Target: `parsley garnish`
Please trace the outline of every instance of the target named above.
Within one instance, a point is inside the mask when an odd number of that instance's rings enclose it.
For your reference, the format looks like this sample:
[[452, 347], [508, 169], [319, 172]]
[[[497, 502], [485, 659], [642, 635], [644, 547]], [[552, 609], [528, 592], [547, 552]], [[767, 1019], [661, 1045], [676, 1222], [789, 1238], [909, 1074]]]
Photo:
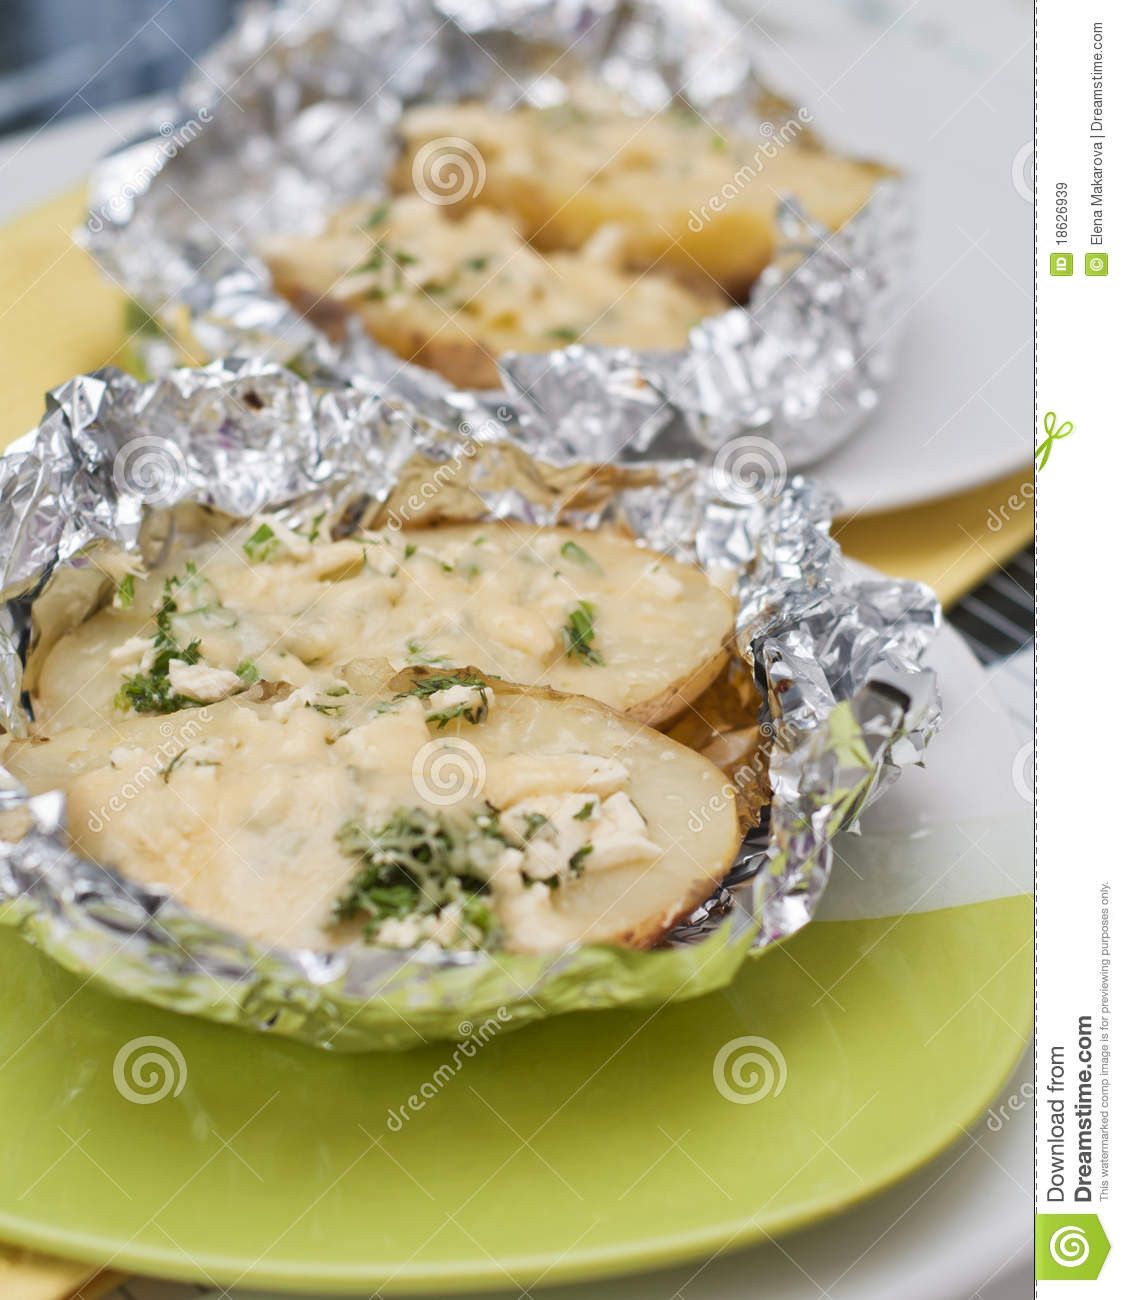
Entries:
[[320, 526], [327, 514], [326, 509], [316, 515], [311, 522], [311, 526], [308, 535], [309, 542], [316, 542], [320, 534]]
[[134, 575], [130, 573], [124, 576], [119, 583], [116, 590], [113, 603], [118, 609], [129, 609], [134, 603]]
[[593, 844], [587, 844], [578, 849], [570, 858], [568, 863], [569, 867], [576, 875], [581, 876], [584, 871], [585, 859], [593, 852]]
[[255, 663], [251, 660], [245, 660], [236, 667], [235, 671], [236, 675], [240, 678], [248, 685], [252, 685], [260, 680], [260, 673]]
[[595, 808], [595, 801], [591, 800], [583, 805], [579, 811], [573, 815], [573, 820], [586, 821], [591, 817]]
[[566, 657], [578, 657], [582, 662], [592, 665], [600, 665], [605, 662], [599, 652], [591, 645], [595, 637], [594, 626], [595, 610], [589, 602], [579, 601], [576, 607], [570, 612], [567, 624], [561, 629], [566, 648]]
[[568, 540], [560, 547], [560, 553], [563, 557], [576, 563], [603, 577], [603, 570], [597, 561], [573, 540]]
[[488, 714], [488, 706], [485, 680], [477, 674], [464, 673], [459, 675], [434, 675], [416, 683], [410, 690], [403, 692], [403, 696], [411, 695], [426, 699], [442, 691], [458, 687], [470, 687], [477, 693], [477, 702], [465, 701], [426, 715], [426, 723], [436, 723], [439, 731], [451, 721], [463, 717], [468, 723], [477, 724], [483, 722]]
[[412, 663], [419, 666], [423, 665], [438, 666], [449, 663], [449, 655], [427, 655], [421, 642], [416, 639], [411, 639], [406, 642], [406, 649]]
[[579, 329], [569, 326], [561, 326], [546, 331], [544, 337], [561, 342], [571, 343], [577, 341], [581, 333]]
[[480, 254], [465, 259], [461, 264], [465, 269], [473, 271], [483, 271], [488, 265], [490, 261], [490, 255], [486, 254]]
[[543, 826], [549, 824], [547, 819], [543, 814], [536, 812], [524, 815], [524, 826], [523, 837], [525, 842], [529, 842]]
[[199, 639], [193, 640], [185, 646], [180, 646], [171, 623], [178, 608], [172, 592], [178, 584], [174, 578], [165, 582], [161, 604], [155, 616], [156, 630], [153, 640], [154, 656], [150, 670], [126, 677], [114, 701], [122, 709], [132, 709], [139, 713], [168, 713], [199, 705], [201, 701], [174, 692], [170, 684], [169, 667], [173, 658], [192, 666], [200, 661]]
[[479, 949], [496, 947], [501, 929], [489, 902], [489, 879], [496, 857], [507, 845], [493, 809], [461, 820], [420, 808], [399, 808], [381, 828], [371, 831], [353, 823], [343, 827], [336, 837], [344, 853], [359, 857], [362, 866], [334, 907], [334, 918], [343, 921], [366, 916], [365, 937], [373, 940], [382, 921], [393, 918], [436, 916], [450, 906], [457, 909], [459, 934], [452, 947]]
[[188, 751], [187, 747], [180, 751], [164, 766], [159, 769], [158, 773], [162, 778], [165, 785], [169, 782], [171, 774], [184, 758]]
[[243, 544], [243, 550], [252, 563], [264, 561], [280, 546], [280, 542], [271, 526], [263, 522]]
[[368, 228], [373, 228], [383, 224], [388, 218], [391, 212], [391, 202], [383, 202], [376, 206], [371, 212], [364, 224]]

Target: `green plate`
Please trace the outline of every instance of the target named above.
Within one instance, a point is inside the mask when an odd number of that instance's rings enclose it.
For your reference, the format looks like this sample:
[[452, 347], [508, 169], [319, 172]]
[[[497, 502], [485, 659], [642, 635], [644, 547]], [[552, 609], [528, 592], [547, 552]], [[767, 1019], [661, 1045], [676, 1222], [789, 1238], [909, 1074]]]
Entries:
[[[0, 1112], [5, 1120], [0, 1169], [0, 1238], [100, 1264], [204, 1282], [335, 1292], [448, 1292], [594, 1277], [701, 1256], [830, 1215], [908, 1173], [951, 1141], [984, 1109], [1020, 1054], [1032, 1017], [1031, 900], [1020, 897], [895, 918], [813, 924], [781, 948], [748, 963], [730, 989], [654, 1012], [577, 1013], [487, 1041], [470, 1055], [447, 1044], [398, 1055], [333, 1056], [108, 997], [51, 964], [12, 933], [0, 929], [0, 962], [8, 995], [0, 1037]], [[147, 1073], [125, 1044], [153, 1035], [168, 1071]]]

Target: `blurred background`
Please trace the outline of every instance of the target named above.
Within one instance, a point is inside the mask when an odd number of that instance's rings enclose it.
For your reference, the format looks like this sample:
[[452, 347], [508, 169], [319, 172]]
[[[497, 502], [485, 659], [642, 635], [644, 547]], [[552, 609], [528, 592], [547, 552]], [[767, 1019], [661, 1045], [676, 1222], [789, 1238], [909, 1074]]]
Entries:
[[231, 25], [239, 0], [95, 0], [0, 0], [0, 27], [5, 35], [0, 47], [0, 134], [21, 131], [120, 102], [174, 88], [194, 60]]

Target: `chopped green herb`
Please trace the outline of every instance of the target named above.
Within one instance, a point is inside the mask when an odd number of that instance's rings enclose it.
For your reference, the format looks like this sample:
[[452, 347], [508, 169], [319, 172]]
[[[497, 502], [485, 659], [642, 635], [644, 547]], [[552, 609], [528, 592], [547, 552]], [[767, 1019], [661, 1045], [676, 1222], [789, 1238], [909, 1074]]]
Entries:
[[320, 526], [328, 511], [324, 510], [315, 516], [311, 523], [310, 531], [307, 536], [310, 542], [316, 542], [320, 534]]
[[464, 949], [495, 948], [500, 938], [500, 925], [490, 905], [489, 877], [498, 854], [508, 845], [493, 809], [471, 817], [456, 817], [419, 808], [399, 808], [381, 828], [372, 831], [352, 823], [344, 826], [336, 836], [343, 852], [360, 858], [361, 868], [334, 906], [334, 918], [343, 921], [366, 916], [365, 938], [376, 939], [379, 926], [387, 919], [411, 916], [421, 920], [438, 916], [450, 908], [457, 917], [458, 935], [446, 946]]
[[480, 254], [464, 259], [462, 266], [466, 269], [472, 271], [483, 271], [488, 265], [491, 259], [489, 254]]
[[543, 814], [536, 812], [524, 815], [524, 826], [523, 837], [525, 842], [529, 842], [542, 827], [549, 824], [548, 820]]
[[418, 548], [416, 544], [408, 543], [405, 548], [404, 557], [406, 559], [412, 558], [413, 555], [417, 553]]
[[580, 330], [574, 327], [565, 326], [550, 329], [545, 332], [544, 337], [561, 342], [571, 343], [577, 341], [581, 334]]
[[383, 225], [390, 215], [392, 206], [390, 202], [383, 202], [376, 206], [371, 212], [364, 224], [368, 229]]
[[280, 542], [271, 526], [263, 522], [243, 544], [243, 550], [251, 562], [255, 563], [264, 561], [280, 546]]
[[603, 570], [597, 561], [573, 540], [567, 540], [560, 549], [560, 554], [565, 558], [579, 564], [597, 574], [603, 576]]
[[165, 785], [169, 782], [171, 774], [182, 761], [188, 752], [186, 747], [180, 751], [164, 766], [158, 769], [158, 773], [162, 778]]
[[329, 697], [338, 697], [350, 694], [349, 688], [345, 685], [339, 685], [325, 689], [324, 694]]
[[174, 658], [192, 666], [200, 661], [199, 639], [195, 639], [186, 645], [180, 645], [171, 622], [178, 608], [172, 591], [180, 584], [173, 578], [165, 582], [161, 604], [155, 616], [156, 632], [153, 638], [153, 661], [148, 671], [126, 676], [115, 700], [116, 706], [126, 710], [130, 708], [139, 713], [169, 713], [203, 703], [189, 696], [177, 694], [171, 687], [169, 665]]
[[468, 687], [476, 692], [477, 701], [464, 701], [430, 713], [426, 715], [426, 723], [436, 723], [439, 731], [451, 721], [460, 718], [471, 724], [482, 723], [488, 715], [487, 684], [483, 678], [474, 673], [463, 673], [458, 675], [434, 675], [417, 683], [402, 695], [413, 695], [425, 700], [440, 692], [458, 687]]
[[419, 640], [411, 639], [406, 642], [406, 650], [412, 664], [419, 666], [441, 666], [449, 663], [449, 655], [430, 655], [425, 652], [425, 648]]
[[592, 815], [597, 804], [592, 800], [585, 803], [579, 811], [573, 815], [573, 820], [585, 821], [589, 819]]
[[594, 626], [595, 612], [593, 607], [589, 602], [579, 601], [576, 607], [570, 612], [567, 623], [562, 629], [566, 657], [576, 657], [586, 664], [600, 665], [605, 662], [599, 652], [591, 645], [595, 637]]
[[402, 696], [414, 695], [424, 699], [444, 690], [459, 686], [467, 686], [483, 690], [486, 685], [485, 679], [477, 674], [465, 671], [455, 674], [434, 674], [417, 682], [407, 691], [401, 693]]
[[593, 844], [587, 844], [578, 849], [570, 858], [568, 863], [569, 867], [576, 875], [580, 876], [584, 871], [585, 859], [593, 852]]
[[255, 663], [251, 660], [244, 660], [235, 669], [236, 675], [244, 681], [247, 685], [251, 685], [260, 680], [260, 673]]
[[116, 590], [113, 603], [115, 607], [122, 609], [130, 609], [134, 601], [134, 575], [130, 573], [124, 576], [119, 583]]

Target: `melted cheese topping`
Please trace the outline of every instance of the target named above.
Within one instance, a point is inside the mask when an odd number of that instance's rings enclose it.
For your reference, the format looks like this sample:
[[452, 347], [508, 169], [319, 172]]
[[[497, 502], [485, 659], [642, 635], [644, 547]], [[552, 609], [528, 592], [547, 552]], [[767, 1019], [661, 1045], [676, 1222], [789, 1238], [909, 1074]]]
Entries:
[[[153, 614], [169, 589], [176, 599], [171, 624], [178, 650], [169, 663], [170, 691], [197, 703], [213, 703], [260, 679], [294, 687], [283, 708], [304, 706], [301, 688], [358, 671], [357, 660], [368, 660], [376, 682], [410, 665], [450, 669], [470, 665], [504, 679], [586, 695], [647, 720], [679, 712], [721, 664], [732, 627], [732, 602], [699, 570], [652, 553], [623, 538], [559, 528], [541, 530], [497, 524], [372, 533], [348, 540], [311, 542], [274, 521], [258, 518], [223, 539], [174, 555], [158, 571], [136, 579], [130, 608], [106, 607], [56, 644], [46, 657], [33, 693], [38, 718], [54, 729], [96, 725], [121, 715], [115, 701], [126, 679], [151, 673], [155, 650]], [[430, 700], [434, 712], [458, 704], [456, 688], [445, 701]], [[195, 644], [198, 662], [188, 664], [186, 648]]]
[[[720, 879], [737, 843], [736, 817], [721, 771], [689, 749], [578, 696], [539, 698], [455, 669], [461, 666], [595, 694], [619, 708], [643, 707], [723, 649], [730, 630], [731, 602], [700, 571], [659, 557], [623, 539], [571, 530], [478, 525], [317, 540], [260, 517], [225, 536], [172, 554], [158, 571], [133, 576], [131, 600], [118, 598], [52, 645], [30, 687], [37, 721], [34, 741], [6, 741], [5, 763], [32, 791], [66, 790], [71, 840], [83, 854], [171, 892], [194, 910], [263, 941], [317, 947], [368, 939], [389, 946], [494, 944], [527, 950], [602, 940], [644, 942]], [[400, 872], [365, 894], [364, 874], [421, 841], [451, 864], [437, 894], [402, 895]], [[708, 808], [701, 832], [689, 824]]]
[[495, 359], [507, 351], [544, 351], [578, 341], [653, 349], [683, 347], [691, 326], [728, 305], [713, 284], [689, 289], [663, 276], [629, 273], [623, 269], [620, 242], [608, 227], [574, 251], [543, 255], [525, 242], [507, 217], [480, 208], [455, 221], [446, 208], [412, 195], [388, 204], [355, 206], [338, 213], [321, 236], [277, 238], [262, 249], [278, 289], [327, 328], [338, 325], [331, 314], [342, 307], [359, 315], [370, 335], [402, 357], [440, 371], [453, 382], [466, 387], [496, 387]]
[[[277, 699], [258, 687], [215, 704], [165, 715], [108, 717], [100, 727], [58, 731], [34, 742], [6, 741], [5, 764], [35, 792], [62, 787], [67, 793], [70, 837], [77, 850], [136, 879], [163, 886], [194, 911], [267, 943], [333, 948], [357, 941], [367, 920], [367, 940], [386, 946], [472, 947], [481, 937], [470, 929], [469, 906], [484, 906], [498, 928], [490, 944], [526, 951], [625, 937], [655, 915], [658, 924], [692, 904], [722, 874], [737, 842], [732, 806], [724, 805], [722, 773], [692, 752], [586, 702], [488, 693], [488, 716], [435, 727], [430, 710], [461, 690], [455, 686], [423, 698], [345, 691], [331, 673], [317, 672], [305, 686]], [[350, 920], [335, 913], [364, 867], [348, 835], [355, 826], [374, 842], [403, 817], [462, 836], [476, 835], [475, 884], [435, 910], [416, 905], [372, 919], [361, 906]], [[685, 830], [689, 814], [698, 807], [722, 809], [700, 835]]]
[[424, 104], [406, 111], [399, 128], [405, 147], [394, 181], [401, 192], [414, 191], [417, 153], [445, 137], [467, 139], [484, 159], [479, 188], [469, 186], [461, 206], [475, 204], [508, 214], [540, 250], [575, 249], [609, 229], [620, 264], [674, 270], [709, 286], [716, 282], [740, 296], [772, 258], [778, 242], [776, 212], [781, 198], [794, 197], [813, 220], [834, 230], [863, 207], [883, 169], [818, 151], [793, 121], [773, 136], [747, 139], [717, 134], [697, 116], [670, 111], [652, 116], [634, 116], [602, 106], [565, 106], [545, 110], [523, 107], [503, 112], [472, 102]]

